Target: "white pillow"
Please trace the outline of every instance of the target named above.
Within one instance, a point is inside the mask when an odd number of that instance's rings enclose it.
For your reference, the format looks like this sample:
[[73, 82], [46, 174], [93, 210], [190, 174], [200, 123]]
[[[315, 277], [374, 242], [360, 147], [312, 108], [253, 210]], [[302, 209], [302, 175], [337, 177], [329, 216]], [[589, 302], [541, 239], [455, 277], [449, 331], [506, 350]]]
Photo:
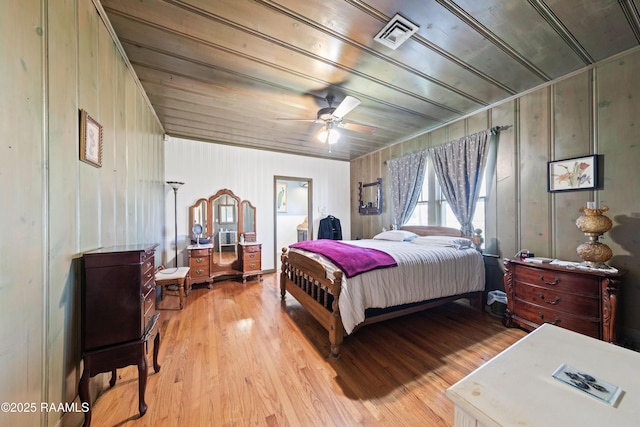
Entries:
[[473, 244], [471, 240], [463, 237], [449, 236], [420, 236], [414, 239], [412, 243], [421, 244], [435, 244], [443, 246], [450, 246], [455, 247], [459, 249], [465, 249], [473, 247]]
[[372, 238], [378, 240], [399, 241], [410, 241], [419, 236], [412, 232], [404, 230], [392, 230], [390, 231], [385, 231], [380, 233]]

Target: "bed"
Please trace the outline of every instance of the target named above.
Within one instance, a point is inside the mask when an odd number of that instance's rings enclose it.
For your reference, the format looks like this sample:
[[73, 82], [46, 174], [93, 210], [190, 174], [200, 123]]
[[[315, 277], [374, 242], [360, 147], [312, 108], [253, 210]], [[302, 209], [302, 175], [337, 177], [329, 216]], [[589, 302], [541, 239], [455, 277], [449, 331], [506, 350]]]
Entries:
[[[338, 251], [353, 250], [354, 256], [344, 257], [345, 252], [328, 253], [316, 252], [315, 246], [331, 244], [326, 241], [314, 241], [300, 242], [282, 249], [282, 268], [280, 276], [281, 299], [284, 306], [287, 291], [328, 331], [331, 358], [339, 357], [344, 336], [351, 334], [365, 325], [420, 311], [462, 298], [469, 299], [471, 306], [480, 310], [485, 286], [484, 264], [479, 248], [480, 235], [464, 239], [458, 229], [429, 226], [405, 226], [392, 232], [381, 233], [372, 239], [338, 242], [333, 241], [332, 245], [338, 246]], [[374, 266], [369, 270], [351, 265], [339, 266], [345, 258], [358, 259], [360, 251], [383, 252], [386, 256], [379, 266]]]

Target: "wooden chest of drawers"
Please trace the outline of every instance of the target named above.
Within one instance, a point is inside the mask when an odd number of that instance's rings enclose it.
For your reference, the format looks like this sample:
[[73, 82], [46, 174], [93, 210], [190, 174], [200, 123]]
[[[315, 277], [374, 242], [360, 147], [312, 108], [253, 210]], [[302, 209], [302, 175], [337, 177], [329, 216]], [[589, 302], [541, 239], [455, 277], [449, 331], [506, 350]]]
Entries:
[[239, 243], [242, 275], [243, 283], [245, 283], [248, 276], [256, 276], [262, 281], [261, 258], [261, 244], [253, 242]]
[[211, 243], [206, 245], [200, 245], [196, 246], [192, 245], [187, 247], [190, 272], [189, 277], [185, 283], [187, 294], [191, 289], [193, 283], [208, 283], [210, 288], [212, 281], [211, 267], [212, 263], [213, 246]]
[[154, 257], [156, 245], [129, 245], [109, 247], [84, 254], [84, 280], [82, 292], [82, 340], [84, 352], [107, 346], [138, 340], [151, 329], [155, 311], [155, 302]]
[[78, 387], [79, 397], [83, 404], [88, 404], [83, 426], [88, 427], [91, 422], [91, 402], [89, 390], [89, 379], [102, 372], [112, 372], [110, 386], [114, 386], [117, 378], [116, 370], [131, 365], [138, 365], [138, 381], [139, 411], [141, 416], [146, 413], [145, 393], [148, 370], [146, 358], [147, 342], [154, 336], [153, 362], [154, 370], [159, 373], [158, 355], [160, 342], [160, 332], [156, 326], [159, 314], [155, 312], [155, 249], [158, 244], [150, 245], [126, 245], [109, 247], [86, 253], [83, 257], [83, 271], [81, 319], [83, 373]]
[[554, 265], [529, 263], [514, 259], [504, 260], [505, 268], [504, 282], [508, 300], [505, 321], [506, 326], [519, 326], [527, 330], [532, 330], [544, 323], [550, 323], [589, 336], [610, 342], [616, 342], [617, 310], [619, 285], [622, 274], [618, 273], [611, 274], [605, 270], [594, 270], [572, 269]]

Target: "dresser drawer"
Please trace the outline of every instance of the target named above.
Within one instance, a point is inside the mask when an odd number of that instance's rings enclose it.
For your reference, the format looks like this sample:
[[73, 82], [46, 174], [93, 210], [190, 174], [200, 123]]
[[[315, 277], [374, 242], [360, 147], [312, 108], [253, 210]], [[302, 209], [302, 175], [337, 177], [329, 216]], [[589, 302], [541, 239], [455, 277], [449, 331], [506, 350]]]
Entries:
[[154, 276], [154, 260], [155, 259], [151, 258], [143, 261], [142, 267], [143, 275], [147, 276], [148, 275]]
[[141, 282], [142, 282], [141, 290], [143, 294], [144, 294], [148, 293], [151, 289], [155, 288], [155, 278], [153, 274], [153, 272], [151, 272], [151, 276], [148, 275], [150, 274], [145, 274], [142, 278]]
[[249, 252], [243, 254], [243, 262], [247, 263], [249, 262], [260, 261], [261, 257], [261, 252]]
[[518, 317], [537, 326], [548, 323], [586, 335], [600, 339], [600, 323], [598, 318], [578, 316], [552, 309], [529, 303], [516, 298], [514, 302], [514, 307]]
[[599, 298], [579, 295], [569, 293], [559, 292], [559, 290], [552, 287], [536, 286], [520, 282], [516, 282], [514, 288], [514, 294], [515, 298], [530, 302], [530, 303], [566, 313], [573, 314], [579, 314], [585, 316], [599, 318], [599, 312], [600, 302]]
[[190, 257], [194, 257], [192, 258], [199, 257], [208, 257], [209, 253], [209, 249], [208, 248], [205, 248], [201, 249], [191, 249], [189, 253], [190, 253]]
[[[190, 267], [190, 272], [189, 274], [192, 280], [193, 279], [207, 277], [207, 279], [210, 275], [210, 270], [208, 262], [202, 263], [194, 262], [197, 260], [203, 258], [197, 258], [191, 260], [189, 267]], [[205, 261], [208, 261], [208, 258], [204, 258]]]
[[142, 309], [143, 313], [143, 319], [147, 318], [148, 317], [152, 314], [154, 313], [155, 295], [155, 288], [152, 288], [147, 294], [143, 296], [143, 305]]
[[258, 258], [258, 260], [250, 261], [249, 262], [245, 261], [243, 265], [243, 268], [244, 272], [253, 271], [257, 271], [261, 270], [261, 262]]
[[526, 268], [522, 266], [518, 266], [515, 270], [514, 277], [514, 281], [547, 288], [569, 293], [575, 293], [581, 295], [598, 297], [600, 293], [598, 283], [598, 279], [592, 276], [579, 274], [574, 274], [560, 271], [539, 269], [540, 268]]
[[261, 252], [261, 244], [257, 244], [255, 245], [243, 245], [243, 252], [246, 253], [250, 253]]
[[200, 257], [191, 257], [189, 260], [189, 267], [192, 268], [201, 268], [208, 267], [209, 263], [209, 257], [204, 257], [198, 256]]

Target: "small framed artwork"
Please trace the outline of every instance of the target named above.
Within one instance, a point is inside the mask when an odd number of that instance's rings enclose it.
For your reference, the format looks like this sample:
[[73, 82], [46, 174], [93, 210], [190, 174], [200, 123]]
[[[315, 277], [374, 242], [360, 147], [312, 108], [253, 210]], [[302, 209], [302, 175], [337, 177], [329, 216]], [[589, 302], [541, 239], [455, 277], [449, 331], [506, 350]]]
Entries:
[[85, 110], [80, 110], [80, 160], [96, 167], [102, 167], [103, 136], [103, 129], [101, 125], [88, 114]]
[[287, 213], [287, 183], [281, 182], [276, 182], [276, 209], [277, 213]]
[[582, 190], [596, 189], [598, 185], [598, 155], [591, 155], [589, 156], [579, 157], [548, 162], [548, 191], [552, 192]]

